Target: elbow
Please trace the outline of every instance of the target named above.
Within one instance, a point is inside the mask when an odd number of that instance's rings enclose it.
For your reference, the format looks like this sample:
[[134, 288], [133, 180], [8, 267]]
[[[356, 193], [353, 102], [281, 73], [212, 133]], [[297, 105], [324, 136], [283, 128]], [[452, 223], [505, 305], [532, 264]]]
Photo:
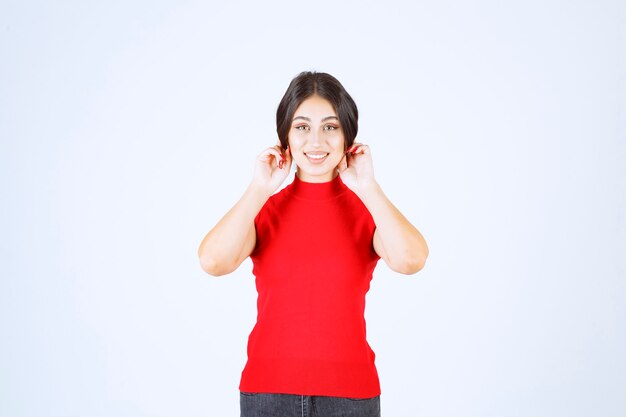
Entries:
[[207, 247], [203, 242], [198, 249], [197, 253], [201, 269], [208, 274], [216, 277], [228, 274], [236, 268], [230, 268], [223, 256], [213, 248]]
[[429, 249], [423, 238], [419, 235], [419, 239], [409, 241], [404, 248], [404, 250], [396, 251], [387, 254], [391, 256], [387, 259], [392, 262], [387, 262], [389, 267], [394, 271], [406, 275], [412, 275], [418, 272], [424, 268], [427, 259], [429, 255]]
[[427, 251], [423, 253], [411, 256], [407, 256], [403, 259], [393, 265], [390, 265], [392, 270], [399, 273], [406, 275], [412, 275], [422, 270], [425, 265], [428, 255]]
[[216, 277], [225, 275], [233, 271], [223, 264], [214, 259], [205, 256], [199, 258], [201, 268], [208, 274]]
[[395, 265], [392, 269], [396, 272], [406, 275], [412, 275], [420, 271], [424, 267], [425, 263], [425, 259], [415, 259], [407, 260], [399, 265]]

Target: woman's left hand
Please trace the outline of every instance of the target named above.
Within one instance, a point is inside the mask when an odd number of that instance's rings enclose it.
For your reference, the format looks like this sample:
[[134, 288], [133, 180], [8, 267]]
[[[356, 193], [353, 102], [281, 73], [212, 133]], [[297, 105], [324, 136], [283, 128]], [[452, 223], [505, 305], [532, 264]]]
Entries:
[[343, 183], [354, 192], [358, 195], [361, 191], [365, 191], [367, 187], [375, 184], [372, 159], [369, 146], [361, 143], [354, 143], [347, 151], [337, 168]]
[[347, 152], [337, 168], [341, 177], [342, 182], [358, 196], [372, 216], [376, 227], [373, 237], [373, 248], [392, 270], [405, 274], [413, 274], [422, 268], [428, 256], [428, 247], [422, 235], [387, 198], [374, 178], [372, 159], [369, 147], [360, 143], [356, 143], [347, 150]]

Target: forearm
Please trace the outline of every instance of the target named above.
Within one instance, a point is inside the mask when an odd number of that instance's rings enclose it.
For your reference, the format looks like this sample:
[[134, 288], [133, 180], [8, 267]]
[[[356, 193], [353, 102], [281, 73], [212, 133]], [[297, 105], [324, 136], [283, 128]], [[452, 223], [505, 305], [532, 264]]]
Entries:
[[377, 182], [373, 181], [361, 189], [357, 194], [371, 214], [376, 225], [377, 242], [374, 243], [378, 253], [393, 270], [407, 274], [415, 273], [423, 267], [429, 252], [427, 244], [423, 236], [390, 201]]
[[198, 250], [198, 254], [203, 270], [212, 275], [221, 275], [229, 273], [236, 269], [254, 247], [255, 242], [254, 219], [269, 197], [269, 193], [261, 187], [251, 183], [239, 200], [224, 216], [203, 239]]

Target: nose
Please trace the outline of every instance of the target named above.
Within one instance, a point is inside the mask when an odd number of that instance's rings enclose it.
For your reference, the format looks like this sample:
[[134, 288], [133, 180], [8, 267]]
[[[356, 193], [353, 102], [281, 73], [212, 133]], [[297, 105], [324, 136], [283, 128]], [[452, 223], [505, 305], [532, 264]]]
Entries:
[[322, 138], [319, 132], [315, 131], [311, 131], [311, 133], [309, 137], [309, 144], [316, 148], [320, 147], [323, 139]]

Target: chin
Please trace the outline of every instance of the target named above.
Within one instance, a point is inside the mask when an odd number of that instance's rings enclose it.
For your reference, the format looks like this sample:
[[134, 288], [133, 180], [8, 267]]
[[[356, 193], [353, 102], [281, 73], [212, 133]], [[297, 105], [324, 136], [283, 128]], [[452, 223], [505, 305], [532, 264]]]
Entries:
[[301, 167], [297, 167], [299, 168], [299, 172], [305, 175], [316, 176], [322, 176], [327, 175], [332, 173], [335, 169], [329, 170], [331, 169], [320, 170], [303, 168]]

